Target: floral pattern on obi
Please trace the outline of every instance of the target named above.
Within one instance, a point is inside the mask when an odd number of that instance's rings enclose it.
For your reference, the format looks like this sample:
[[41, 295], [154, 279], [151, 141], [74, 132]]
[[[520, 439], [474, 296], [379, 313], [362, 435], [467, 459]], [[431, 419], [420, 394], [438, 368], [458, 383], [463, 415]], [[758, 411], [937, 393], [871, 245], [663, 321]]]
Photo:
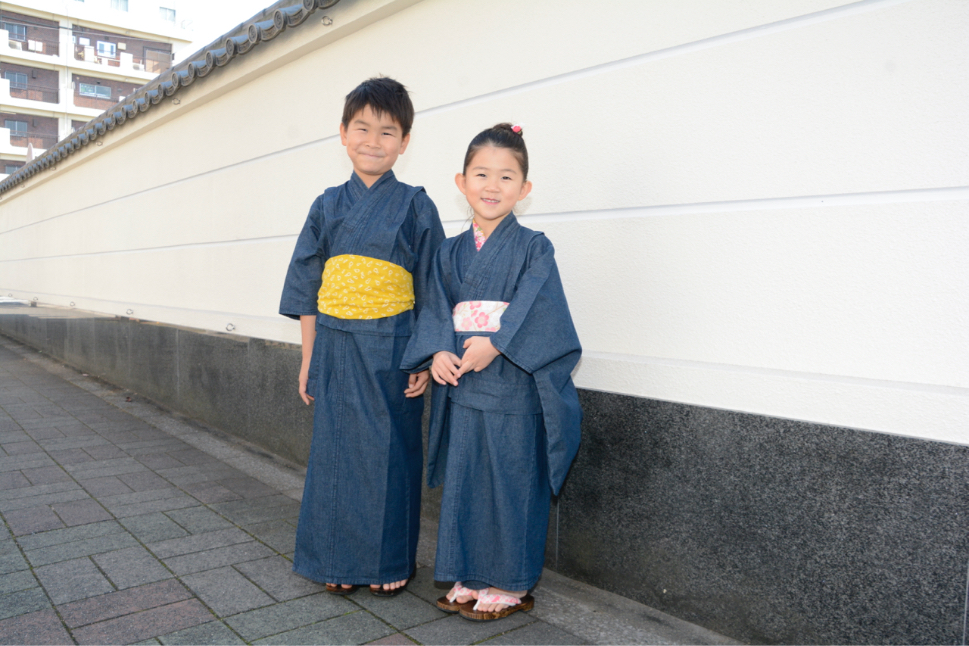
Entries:
[[455, 332], [497, 332], [500, 328], [500, 318], [510, 303], [494, 301], [466, 301], [458, 303], [453, 309], [452, 316]]
[[388, 317], [413, 309], [415, 300], [412, 275], [404, 268], [386, 261], [357, 255], [340, 255], [329, 258], [325, 263], [321, 286], [318, 295], [318, 310], [322, 313], [341, 319], [376, 319]]
[[472, 226], [474, 238], [476, 249], [480, 251], [487, 238], [481, 228], [476, 222], [472, 221]]

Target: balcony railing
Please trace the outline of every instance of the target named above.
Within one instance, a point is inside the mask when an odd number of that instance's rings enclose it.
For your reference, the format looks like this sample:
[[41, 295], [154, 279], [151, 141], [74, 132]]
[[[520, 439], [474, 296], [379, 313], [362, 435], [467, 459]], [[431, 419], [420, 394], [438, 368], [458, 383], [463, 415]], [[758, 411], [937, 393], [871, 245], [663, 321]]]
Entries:
[[[171, 64], [170, 54], [163, 52], [151, 53], [144, 57], [131, 56], [131, 66], [134, 70], [156, 74], [160, 73], [169, 68]], [[98, 55], [96, 50], [93, 46], [75, 45], [74, 50], [74, 56], [76, 60], [112, 67], [122, 67], [122, 58], [127, 54], [119, 53], [117, 57], [104, 56]]]
[[54, 145], [58, 139], [57, 135], [32, 132], [14, 131], [10, 131], [10, 142], [12, 146], [26, 148], [30, 143], [36, 151], [36, 149], [47, 149]]
[[75, 59], [92, 63], [115, 67], [120, 67], [120, 59], [98, 55], [94, 47], [90, 46], [75, 45]]
[[59, 43], [57, 39], [57, 30], [52, 28], [53, 35], [49, 34], [45, 37], [33, 36], [35, 35], [23, 36], [17, 35], [11, 32], [8, 40], [10, 48], [17, 50], [55, 57], [59, 55]]
[[11, 98], [15, 98], [52, 103], [59, 103], [59, 92], [58, 88], [50, 87], [34, 84], [29, 84], [25, 87], [21, 86], [16, 86], [11, 82], [10, 93]]

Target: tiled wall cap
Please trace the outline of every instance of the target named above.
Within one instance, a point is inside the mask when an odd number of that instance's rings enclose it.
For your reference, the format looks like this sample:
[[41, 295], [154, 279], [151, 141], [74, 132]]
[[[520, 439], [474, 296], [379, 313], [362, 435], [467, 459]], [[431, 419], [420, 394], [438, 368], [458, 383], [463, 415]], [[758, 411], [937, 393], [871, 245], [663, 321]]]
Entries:
[[267, 41], [274, 38], [285, 29], [286, 23], [284, 15], [281, 10], [274, 11], [271, 19], [255, 23], [255, 25], [259, 31], [260, 41]]
[[247, 53], [252, 47], [258, 43], [258, 30], [253, 29], [252, 25], [245, 33], [241, 35], [229, 37], [225, 40], [233, 42], [235, 49], [235, 55], [241, 55]]
[[[287, 28], [297, 26], [306, 20], [315, 8], [315, 0], [303, 0], [302, 4], [299, 4], [284, 8], [280, 10], [284, 16]], [[308, 4], [310, 8], [306, 8]]]
[[235, 55], [235, 46], [233, 42], [227, 39], [225, 45], [221, 48], [215, 50], [211, 50], [211, 54], [213, 55], [215, 64], [217, 67], [221, 67], [227, 64]]
[[199, 60], [195, 60], [189, 63], [188, 69], [194, 68], [196, 77], [201, 78], [207, 76], [215, 67], [215, 56], [211, 50], [207, 50], [204, 54], [203, 58]]
[[190, 85], [194, 82], [196, 74], [196, 67], [189, 62], [185, 68], [174, 72], [174, 74], [177, 78], [178, 87], [181, 88]]

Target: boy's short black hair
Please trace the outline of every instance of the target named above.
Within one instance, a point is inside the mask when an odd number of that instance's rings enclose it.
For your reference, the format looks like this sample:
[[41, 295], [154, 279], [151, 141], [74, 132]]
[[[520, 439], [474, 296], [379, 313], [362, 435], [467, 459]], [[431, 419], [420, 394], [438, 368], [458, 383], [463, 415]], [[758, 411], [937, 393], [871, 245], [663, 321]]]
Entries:
[[414, 116], [414, 108], [406, 88], [396, 80], [386, 77], [374, 77], [363, 82], [346, 96], [342, 122], [345, 128], [349, 127], [350, 120], [360, 111], [368, 105], [378, 117], [385, 113], [389, 114], [402, 128], [402, 136], [408, 135], [412, 127]]

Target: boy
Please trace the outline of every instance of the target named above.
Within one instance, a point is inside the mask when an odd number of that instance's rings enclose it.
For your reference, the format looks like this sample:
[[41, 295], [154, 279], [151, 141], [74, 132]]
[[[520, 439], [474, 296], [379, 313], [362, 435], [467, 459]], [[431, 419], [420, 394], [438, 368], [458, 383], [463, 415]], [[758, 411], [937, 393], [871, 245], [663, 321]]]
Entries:
[[436, 208], [423, 189], [398, 182], [391, 169], [408, 144], [415, 110], [403, 85], [389, 78], [370, 78], [348, 94], [339, 131], [354, 171], [348, 183], [328, 189], [314, 201], [295, 248], [282, 295], [279, 313], [301, 321], [303, 358], [299, 378], [299, 393], [306, 405], [315, 399], [314, 430], [297, 532], [294, 572], [323, 583], [333, 594], [351, 594], [362, 584], [369, 584], [373, 595], [394, 596], [404, 589], [416, 566], [422, 463], [421, 417], [428, 372], [411, 376], [398, 369], [421, 304], [433, 256], [445, 236]]

